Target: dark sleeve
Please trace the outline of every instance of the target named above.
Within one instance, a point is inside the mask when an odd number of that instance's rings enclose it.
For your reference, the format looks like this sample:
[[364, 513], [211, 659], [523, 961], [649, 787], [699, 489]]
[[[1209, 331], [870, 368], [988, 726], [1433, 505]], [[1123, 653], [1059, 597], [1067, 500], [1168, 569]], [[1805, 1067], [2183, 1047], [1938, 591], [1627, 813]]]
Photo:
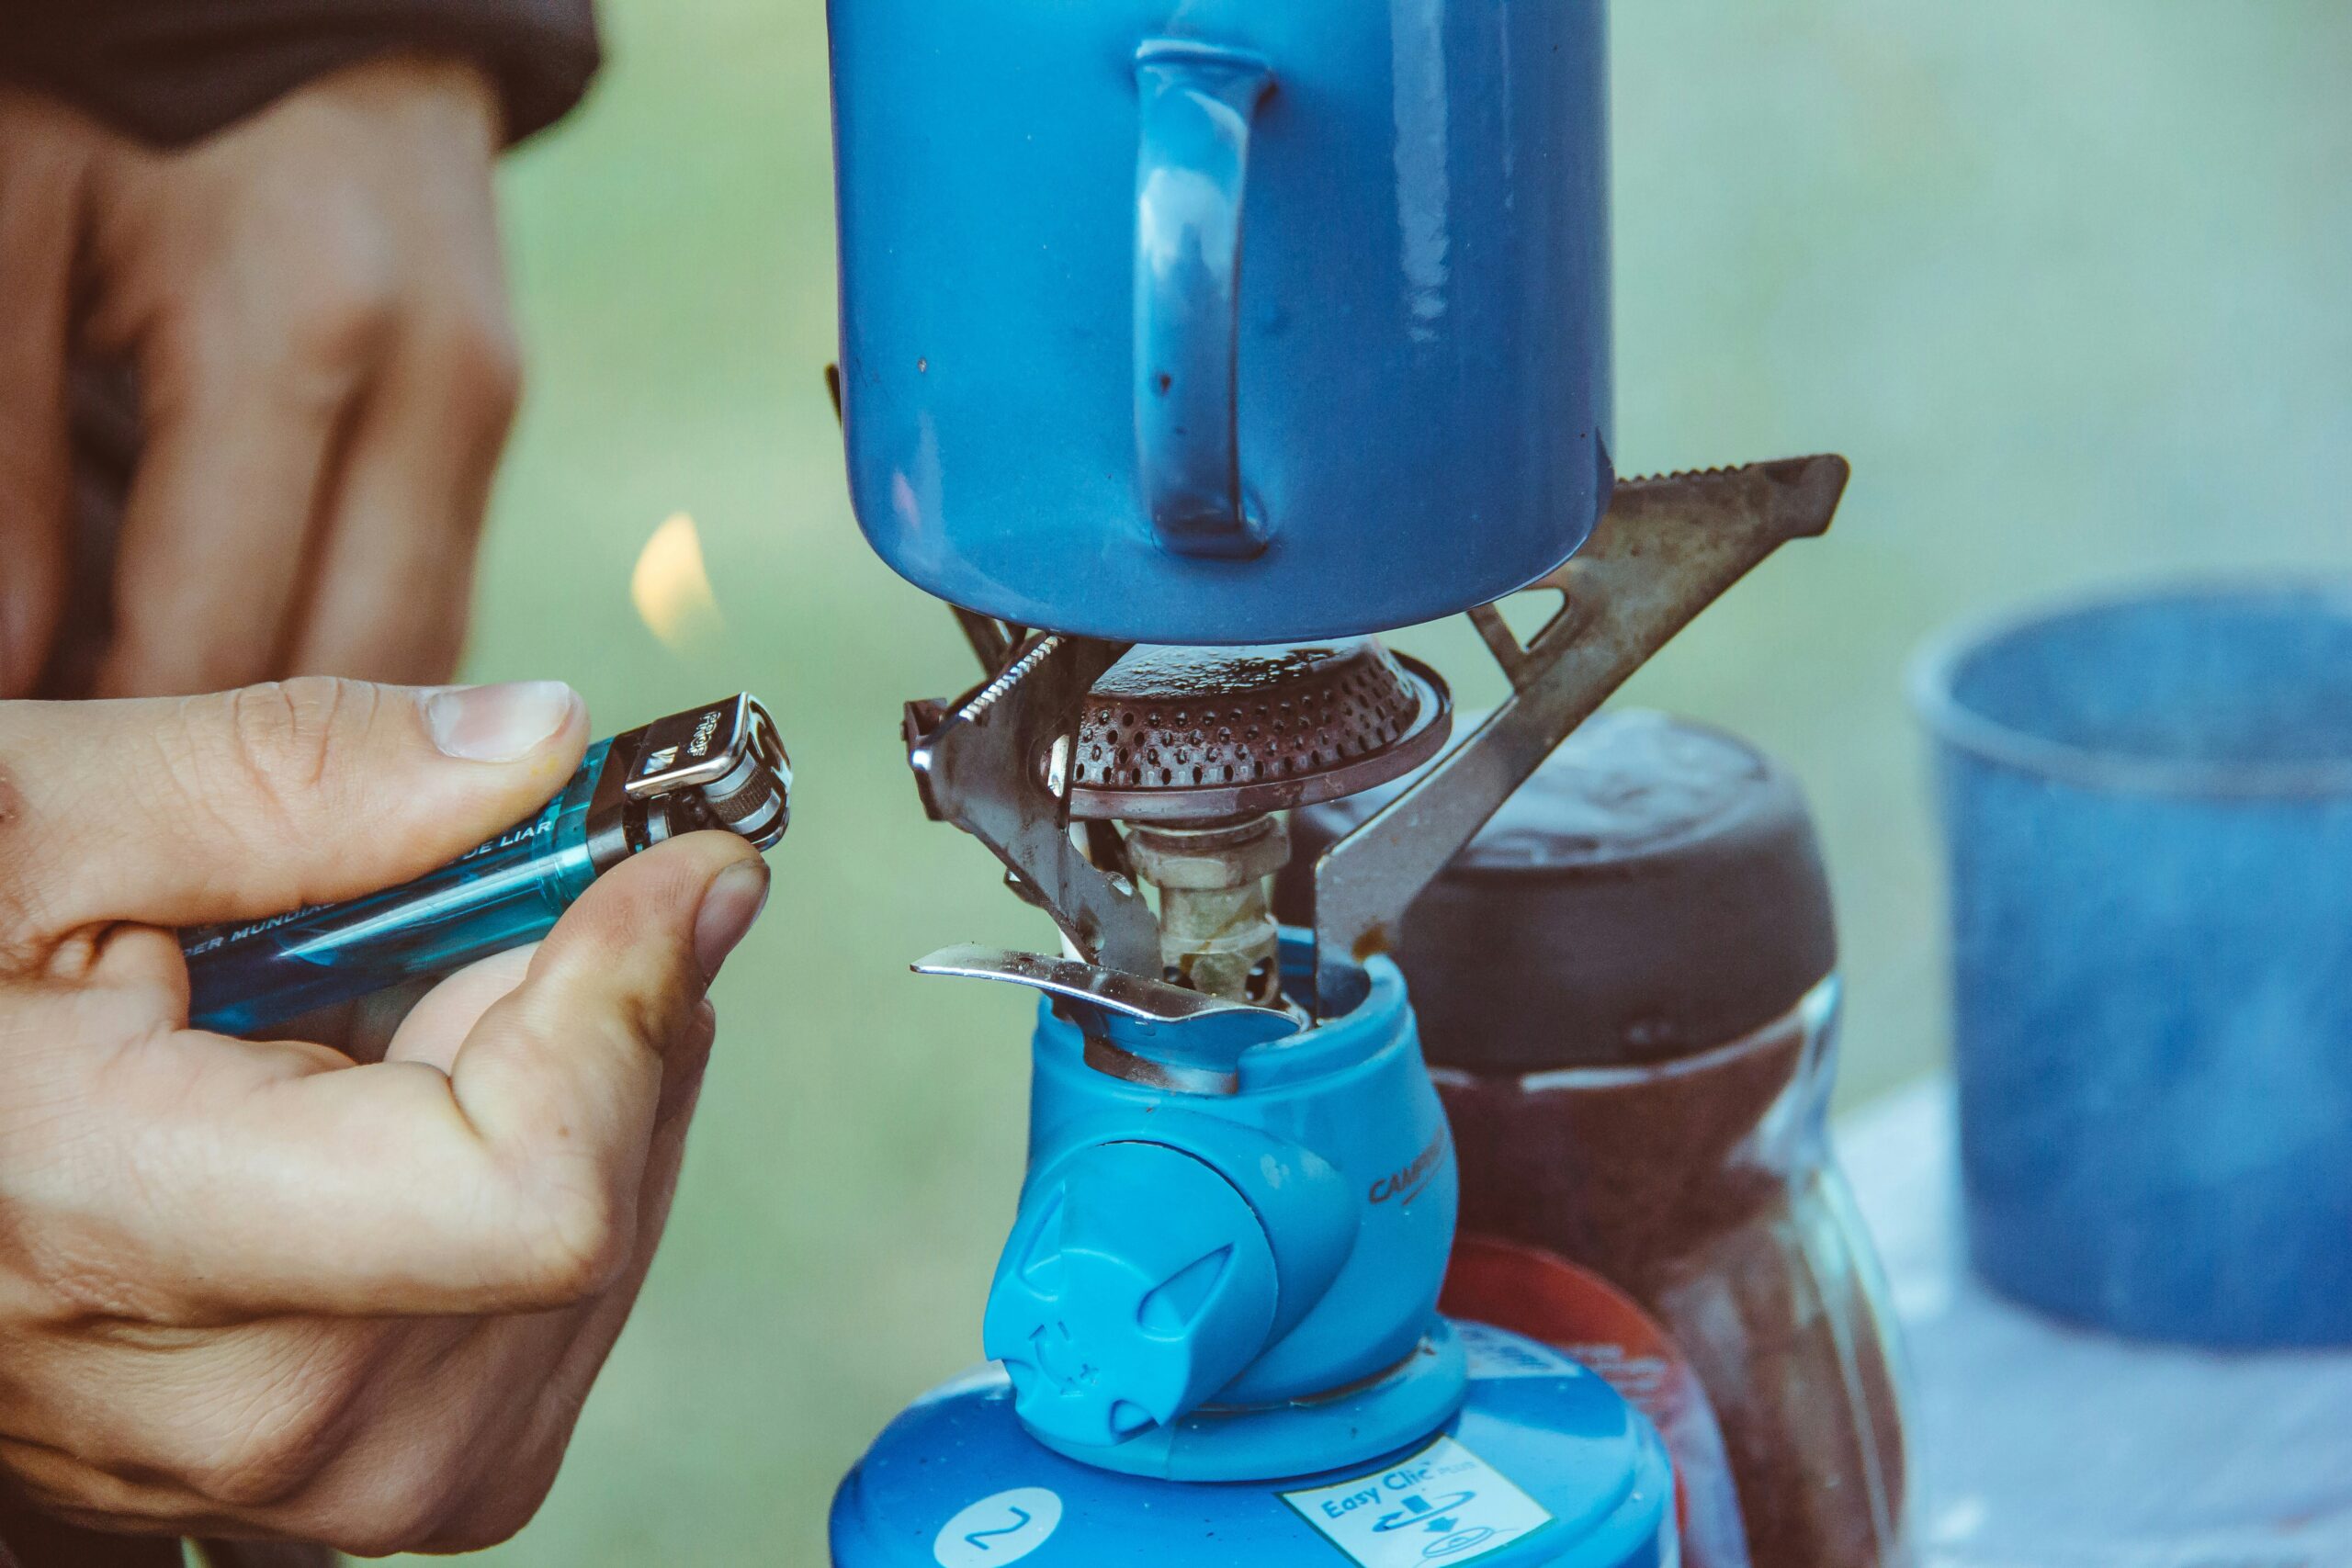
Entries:
[[341, 67], [402, 51], [438, 53], [473, 60], [492, 74], [503, 96], [508, 141], [519, 141], [561, 118], [583, 94], [600, 59], [591, 0], [0, 0], [0, 73], [51, 93], [130, 133], [167, 146], [193, 141], [223, 128], [309, 80]]

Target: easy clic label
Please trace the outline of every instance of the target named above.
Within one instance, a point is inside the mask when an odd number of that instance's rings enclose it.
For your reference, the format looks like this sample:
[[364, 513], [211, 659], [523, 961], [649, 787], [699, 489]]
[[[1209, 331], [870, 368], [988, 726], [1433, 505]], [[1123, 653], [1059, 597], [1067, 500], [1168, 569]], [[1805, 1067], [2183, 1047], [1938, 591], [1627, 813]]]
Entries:
[[1520, 1488], [1453, 1438], [1442, 1438], [1418, 1453], [1381, 1472], [1333, 1485], [1281, 1494], [1284, 1502], [1361, 1568], [1422, 1568], [1476, 1562], [1551, 1522], [1552, 1516]]

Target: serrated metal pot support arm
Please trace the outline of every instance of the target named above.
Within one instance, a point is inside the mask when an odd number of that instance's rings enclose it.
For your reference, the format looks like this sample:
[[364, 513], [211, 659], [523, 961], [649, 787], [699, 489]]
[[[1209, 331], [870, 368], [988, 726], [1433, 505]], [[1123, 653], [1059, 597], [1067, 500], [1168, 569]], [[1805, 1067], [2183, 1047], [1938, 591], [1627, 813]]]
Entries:
[[1700, 612], [1785, 541], [1826, 533], [1848, 480], [1850, 467], [1838, 456], [1816, 456], [1703, 472], [1620, 481], [1608, 511], [1579, 554], [1530, 588], [1557, 590], [1566, 601], [1552, 621], [1522, 646], [1493, 604], [1468, 612], [1514, 690], [1475, 733], [1448, 751], [1407, 791], [1324, 852], [1315, 870], [1317, 1012], [1329, 1018], [1353, 1005], [1363, 959], [1387, 949], [1406, 908], [1556, 747], [1637, 669]]
[[[1005, 863], [1018, 890], [1047, 911], [1080, 954], [1091, 964], [1155, 978], [1160, 973], [1159, 929], [1148, 905], [1130, 879], [1091, 863], [1072, 840], [1068, 801], [1067, 750], [1075, 720], [1091, 686], [1127, 649], [1125, 644], [1049, 634], [1029, 640], [1014, 651], [1009, 664], [950, 708], [911, 704], [908, 719], [909, 754], [930, 813], [980, 840]], [[1038, 767], [1060, 747], [1064, 765]]]

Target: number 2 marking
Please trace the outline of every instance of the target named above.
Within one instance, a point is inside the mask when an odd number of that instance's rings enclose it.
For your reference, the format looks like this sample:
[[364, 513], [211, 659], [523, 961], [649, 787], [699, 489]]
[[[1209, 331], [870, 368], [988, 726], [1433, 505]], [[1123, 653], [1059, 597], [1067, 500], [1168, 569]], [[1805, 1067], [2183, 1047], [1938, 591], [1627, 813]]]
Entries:
[[933, 1542], [933, 1557], [941, 1568], [1001, 1568], [1031, 1556], [1053, 1539], [1063, 1521], [1064, 1503], [1057, 1494], [1045, 1487], [1020, 1487], [994, 1494], [963, 1508], [945, 1523]]
[[985, 1545], [986, 1540], [1017, 1533], [1029, 1525], [1034, 1516], [1017, 1506], [1008, 1505], [1010, 1511], [1014, 1517], [1014, 1523], [999, 1529], [972, 1531], [965, 1537], [967, 1543], [983, 1551], [992, 1550]]

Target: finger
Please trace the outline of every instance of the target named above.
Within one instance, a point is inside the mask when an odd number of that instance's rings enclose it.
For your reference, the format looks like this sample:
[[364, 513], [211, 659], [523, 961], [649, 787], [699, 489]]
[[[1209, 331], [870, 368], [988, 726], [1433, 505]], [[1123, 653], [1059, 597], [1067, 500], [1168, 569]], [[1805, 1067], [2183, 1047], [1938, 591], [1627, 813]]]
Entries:
[[285, 639], [288, 613], [302, 566], [316, 499], [334, 432], [358, 386], [356, 366], [346, 366], [266, 396], [227, 377], [211, 378], [149, 406], [150, 437], [132, 482], [118, 553], [115, 640], [101, 663], [97, 690], [108, 696], [209, 692], [256, 681], [272, 674]]
[[579, 1277], [615, 1278], [632, 1257], [638, 1202], [667, 1085], [698, 1073], [710, 1036], [703, 993], [723, 960], [753, 923], [766, 901], [769, 872], [755, 852], [734, 836], [702, 832], [631, 861], [603, 879], [545, 940], [522, 987], [493, 1007], [461, 1046], [450, 1077], [455, 1100], [484, 1141], [523, 1169], [553, 1207], [539, 1222], [537, 1241], [560, 1258], [594, 1261]]
[[[436, 1529], [418, 1543], [421, 1549], [443, 1553], [478, 1551], [509, 1539], [528, 1524], [551, 1488], [591, 1390], [631, 1314], [657, 1252], [673, 1202], [700, 1077], [699, 1060], [711, 1040], [707, 1019], [696, 1047], [674, 1048], [669, 1061], [683, 1088], [658, 1122], [637, 1205], [637, 1231], [631, 1261], [620, 1279], [602, 1295], [563, 1313], [490, 1321], [481, 1327], [484, 1372], [469, 1380], [477, 1389], [530, 1389], [530, 1397], [491, 1400], [463, 1484]], [[383, 1456], [375, 1456], [365, 1470], [380, 1471]], [[684, 1071], [682, 1056], [695, 1059], [692, 1071]]]
[[[394, 244], [380, 224], [351, 204], [321, 199], [312, 212], [275, 213], [270, 192], [255, 193], [220, 220], [234, 236], [248, 225], [275, 236], [267, 254], [225, 252], [222, 243], [182, 233], [141, 233], [141, 204], [136, 188], [119, 193], [98, 231], [101, 271], [109, 291], [107, 333], [140, 365], [147, 442], [126, 504], [117, 576], [117, 637], [99, 670], [103, 695], [184, 694], [240, 685], [274, 673], [288, 633], [288, 615], [336, 441], [388, 349], [394, 322]], [[124, 175], [129, 187], [164, 178], [166, 160]], [[144, 206], [161, 210], [160, 188]]]
[[0, 1438], [0, 1463], [17, 1490], [46, 1515], [74, 1528], [109, 1534], [193, 1533], [231, 1527], [232, 1522], [187, 1487], [143, 1473], [128, 1477], [94, 1463], [62, 1447]]
[[440, 239], [427, 273], [428, 297], [413, 304], [339, 458], [338, 472], [320, 521], [306, 589], [296, 612], [290, 670], [418, 682], [447, 679], [462, 649], [480, 528], [521, 389], [519, 354], [508, 313], [487, 176], [478, 183], [459, 181], [450, 203], [462, 211], [437, 213], [431, 231]]
[[514, 373], [487, 345], [459, 350], [414, 350], [400, 355], [355, 428], [315, 547], [307, 602], [297, 606], [288, 669], [419, 682], [447, 679], [463, 647], [474, 575], [476, 547], [493, 475], [515, 402]]
[[438, 1363], [462, 1348], [469, 1325], [288, 1316], [226, 1328], [188, 1331], [108, 1323], [20, 1344], [14, 1394], [1, 1416], [10, 1432], [38, 1433], [41, 1443], [98, 1473], [57, 1471], [48, 1490], [123, 1520], [218, 1529], [237, 1513], [248, 1526], [266, 1527], [269, 1509], [309, 1486], [356, 1432], [383, 1418], [388, 1388], [433, 1383]]
[[[103, 1283], [75, 1282], [83, 1305], [165, 1323], [220, 1323], [292, 1313], [401, 1315], [543, 1310], [599, 1296], [628, 1269], [671, 1052], [706, 1039], [698, 1005], [710, 971], [757, 910], [766, 874], [751, 848], [729, 834], [696, 833], [658, 847], [600, 878], [542, 943], [521, 987], [490, 1008], [458, 1051], [451, 1076], [413, 1060], [355, 1066], [320, 1045], [236, 1041], [196, 1032], [137, 1031], [107, 1055], [107, 1119], [74, 1128], [70, 1160], [22, 1156], [15, 1201], [67, 1224], [71, 1257], [96, 1260]], [[111, 943], [73, 1003], [93, 1007], [122, 984], [112, 951], [154, 934], [136, 931]]]
[[447, 1072], [461, 1041], [489, 1007], [521, 983], [537, 943], [503, 952], [443, 976], [424, 976], [399, 982], [354, 1001], [335, 1004], [257, 1033], [264, 1038], [322, 1042], [353, 1061], [415, 1060]]
[[169, 926], [265, 916], [381, 888], [431, 869], [531, 814], [570, 777], [585, 747], [585, 710], [567, 685], [533, 682], [437, 691], [308, 679], [196, 698], [0, 705], [0, 944], [23, 948], [94, 922], [129, 920]]
[[[701, 1067], [711, 1040], [711, 1017], [705, 1003], [692, 1030], [665, 1056], [665, 1081], [677, 1084], [657, 1122], [636, 1204], [635, 1238], [628, 1265], [610, 1287], [579, 1305], [560, 1310], [474, 1320], [465, 1341], [435, 1360], [430, 1375], [396, 1384], [384, 1379], [379, 1416], [305, 1491], [266, 1522], [296, 1536], [316, 1533], [319, 1520], [373, 1516], [430, 1522], [427, 1528], [404, 1537], [411, 1549], [443, 1553], [479, 1551], [512, 1537], [530, 1521], [551, 1487], [591, 1388], [629, 1316], [655, 1255], [673, 1200]], [[412, 1433], [429, 1427], [449, 1436], [433, 1469], [421, 1473]], [[435, 1500], [430, 1517], [414, 1506], [424, 1496]]]
[[[141, 1329], [134, 1324], [46, 1339], [8, 1371], [0, 1427], [42, 1432], [50, 1443], [0, 1450], [0, 1463], [21, 1456], [46, 1502], [104, 1529], [208, 1529], [323, 1540], [373, 1551], [405, 1546], [447, 1551], [485, 1547], [519, 1530], [547, 1495], [592, 1382], [616, 1339], [649, 1269], [671, 1206], [712, 1021], [706, 1002], [665, 1056], [665, 1080], [677, 1080], [676, 1101], [658, 1116], [639, 1190], [629, 1260], [614, 1284], [571, 1309], [480, 1318], [440, 1316], [398, 1324], [381, 1319], [274, 1314], [229, 1330]], [[90, 1400], [87, 1391], [132, 1383], [150, 1392], [136, 1401]]]
[[527, 976], [539, 947], [535, 943], [481, 960], [447, 976], [422, 996], [392, 1032], [382, 1054], [386, 1060], [420, 1062], [447, 1073], [453, 1068], [459, 1048], [491, 1008], [519, 987]]
[[51, 112], [20, 94], [0, 89], [0, 131], [9, 155], [0, 162], [0, 698], [22, 696], [38, 682], [55, 637], [68, 573], [71, 470], [67, 377], [72, 287], [83, 160], [71, 139], [52, 133]]
[[[550, 1487], [590, 1388], [622, 1329], [651, 1263], [675, 1190], [698, 1071], [688, 1071], [685, 1097], [657, 1126], [638, 1204], [631, 1263], [614, 1285], [582, 1305], [547, 1313], [398, 1322], [310, 1317], [276, 1317], [194, 1339], [179, 1334], [62, 1337], [12, 1372], [11, 1426], [32, 1423], [82, 1463], [60, 1467], [45, 1496], [99, 1510], [112, 1528], [233, 1529], [354, 1547], [473, 1551], [504, 1540], [526, 1525]], [[697, 1065], [710, 1040], [706, 1009], [701, 1022], [669, 1055], [673, 1069]], [[86, 1392], [131, 1382], [149, 1392], [135, 1401], [89, 1400]], [[44, 1474], [61, 1457], [43, 1450], [32, 1455]]]

